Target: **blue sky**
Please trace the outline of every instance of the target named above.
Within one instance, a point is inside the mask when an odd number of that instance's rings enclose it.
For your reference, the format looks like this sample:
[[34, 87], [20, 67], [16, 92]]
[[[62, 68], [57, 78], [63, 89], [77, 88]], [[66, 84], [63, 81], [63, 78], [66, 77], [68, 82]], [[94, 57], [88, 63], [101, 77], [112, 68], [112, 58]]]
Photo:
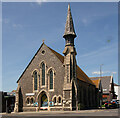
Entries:
[[[42, 3], [19, 2], [17, 3], [3, 3], [2, 6], [2, 65], [2, 83], [3, 91], [11, 91], [17, 88], [17, 84], [16, 82], [38, 49], [41, 45], [43, 40], [45, 40], [45, 44], [47, 45], [61, 54], [62, 54], [65, 46], [65, 42], [62, 36], [63, 36], [65, 27], [67, 13], [67, 9], [68, 3], [66, 2], [62, 3], [46, 3], [48, 2]], [[75, 40], [75, 45], [77, 52], [77, 63], [89, 77], [94, 76], [100, 76], [99, 73], [100, 69], [100, 65], [103, 64], [102, 69], [102, 75], [107, 76], [113, 74], [114, 80], [117, 84], [118, 74], [118, 8], [117, 3], [80, 3], [82, 2], [75, 3], [70, 3], [71, 7], [72, 17], [73, 17], [74, 25], [77, 36]]]

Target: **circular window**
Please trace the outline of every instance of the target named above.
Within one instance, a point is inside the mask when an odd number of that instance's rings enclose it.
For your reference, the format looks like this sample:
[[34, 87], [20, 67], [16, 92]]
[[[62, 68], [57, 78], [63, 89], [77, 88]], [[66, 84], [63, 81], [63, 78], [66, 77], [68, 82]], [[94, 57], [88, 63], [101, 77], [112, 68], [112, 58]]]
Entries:
[[42, 54], [45, 54], [45, 51], [43, 49]]

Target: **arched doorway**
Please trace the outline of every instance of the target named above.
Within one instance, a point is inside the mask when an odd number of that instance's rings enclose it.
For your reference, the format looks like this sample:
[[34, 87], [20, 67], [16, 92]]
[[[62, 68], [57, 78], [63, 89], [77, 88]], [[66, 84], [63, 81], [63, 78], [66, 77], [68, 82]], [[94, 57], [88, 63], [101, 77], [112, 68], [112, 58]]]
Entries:
[[76, 110], [76, 95], [74, 83], [73, 81], [72, 86], [72, 110]]
[[42, 91], [40, 94], [38, 100], [39, 98], [39, 102], [38, 102], [40, 110], [47, 110], [48, 108], [48, 98], [45, 91]]

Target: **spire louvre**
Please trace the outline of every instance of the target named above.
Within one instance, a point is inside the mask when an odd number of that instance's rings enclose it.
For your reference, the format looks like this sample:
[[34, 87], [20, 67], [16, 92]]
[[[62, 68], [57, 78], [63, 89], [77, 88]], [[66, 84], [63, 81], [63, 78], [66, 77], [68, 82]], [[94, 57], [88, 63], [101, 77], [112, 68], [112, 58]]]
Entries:
[[74, 35], [72, 36], [76, 37], [76, 33], [75, 33], [73, 21], [70, 7], [70, 4], [68, 4], [68, 7], [67, 18], [65, 27], [65, 31], [63, 36], [64, 38], [68, 35]]

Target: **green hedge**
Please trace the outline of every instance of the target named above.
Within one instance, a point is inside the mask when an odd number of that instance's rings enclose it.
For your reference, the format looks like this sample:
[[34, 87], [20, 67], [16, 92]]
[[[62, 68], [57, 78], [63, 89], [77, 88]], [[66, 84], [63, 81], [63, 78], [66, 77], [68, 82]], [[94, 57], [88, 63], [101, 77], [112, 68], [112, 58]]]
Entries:
[[80, 103], [78, 103], [78, 110], [82, 110], [86, 108], [85, 107], [84, 104]]
[[105, 105], [102, 105], [102, 107], [105, 107]]

